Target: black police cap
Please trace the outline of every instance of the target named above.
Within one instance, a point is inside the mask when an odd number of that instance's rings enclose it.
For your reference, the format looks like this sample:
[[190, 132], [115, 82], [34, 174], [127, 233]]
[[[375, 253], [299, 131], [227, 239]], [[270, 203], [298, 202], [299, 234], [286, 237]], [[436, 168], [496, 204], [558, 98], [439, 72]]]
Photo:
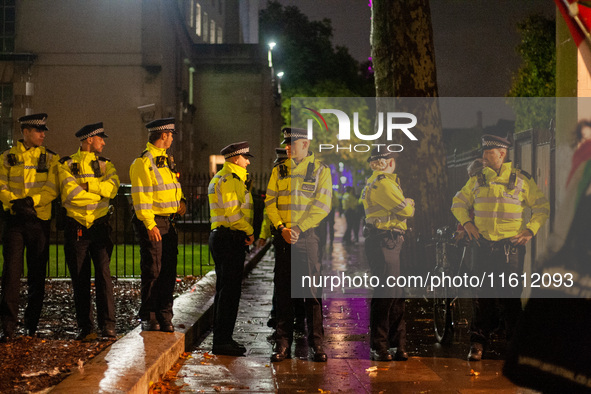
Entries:
[[177, 134], [175, 130], [175, 118], [171, 117], [169, 118], [165, 118], [157, 119], [146, 124], [145, 126], [149, 132], [170, 132], [174, 134]]
[[507, 138], [502, 137], [490, 134], [486, 134], [482, 136], [482, 149], [485, 150], [499, 148], [503, 148], [508, 149], [512, 147], [511, 141]]
[[39, 113], [37, 114], [27, 115], [19, 118], [18, 121], [22, 126], [32, 127], [42, 131], [47, 131], [49, 130], [46, 125], [46, 120], [48, 115], [45, 113]]
[[103, 138], [107, 138], [109, 136], [105, 134], [102, 121], [97, 123], [91, 124], [83, 126], [82, 128], [75, 133], [75, 136], [82, 141], [90, 137], [95, 136], [99, 136]]
[[283, 135], [284, 135], [284, 139], [281, 144], [291, 144], [291, 142], [300, 139], [308, 139], [308, 134], [306, 129], [287, 127], [282, 129]]
[[249, 144], [247, 141], [239, 142], [231, 144], [223, 148], [219, 153], [224, 156], [225, 160], [226, 159], [239, 155], [247, 157], [254, 157], [249, 151]]

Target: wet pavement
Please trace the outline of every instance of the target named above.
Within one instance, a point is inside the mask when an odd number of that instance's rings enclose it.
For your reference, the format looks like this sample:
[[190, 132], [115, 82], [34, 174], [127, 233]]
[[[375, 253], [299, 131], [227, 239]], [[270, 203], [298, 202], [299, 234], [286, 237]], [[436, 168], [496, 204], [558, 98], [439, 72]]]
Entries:
[[[246, 357], [215, 356], [211, 353], [212, 335], [208, 335], [191, 353], [191, 357], [179, 360], [182, 364], [174, 384], [183, 392], [209, 392], [232, 391], [257, 393], [278, 392], [294, 393], [351, 392], [357, 393], [460, 392], [532, 393], [532, 391], [515, 386], [502, 376], [502, 346], [494, 346], [482, 362], [466, 362], [469, 344], [466, 324], [461, 324], [451, 345], [442, 346], [435, 342], [430, 300], [414, 299], [407, 300], [407, 329], [409, 360], [405, 362], [375, 362], [369, 360], [369, 300], [364, 298], [342, 298], [344, 294], [325, 294], [323, 303], [325, 335], [325, 347], [329, 360], [325, 363], [317, 363], [307, 360], [307, 344], [304, 335], [295, 336], [293, 358], [279, 363], [270, 363], [272, 348], [269, 339], [273, 331], [267, 326], [273, 289], [273, 254], [271, 249], [243, 283], [242, 295], [234, 339], [247, 347]], [[327, 251], [323, 267], [325, 273], [344, 271], [349, 273], [364, 270], [363, 239], [356, 245], [344, 246], [339, 241], [345, 225], [338, 216], [334, 248]], [[345, 289], [346, 294], [367, 291], [362, 289]]]

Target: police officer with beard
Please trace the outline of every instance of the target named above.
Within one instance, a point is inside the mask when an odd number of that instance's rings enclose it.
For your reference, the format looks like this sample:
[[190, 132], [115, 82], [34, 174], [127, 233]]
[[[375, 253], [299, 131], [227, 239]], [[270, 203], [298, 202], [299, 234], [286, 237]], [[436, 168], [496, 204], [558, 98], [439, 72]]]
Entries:
[[[273, 169], [267, 188], [265, 203], [268, 216], [273, 226], [275, 251], [274, 292], [276, 299], [276, 307], [277, 323], [274, 335], [275, 344], [270, 361], [279, 362], [291, 357], [291, 348], [294, 332], [294, 310], [291, 290], [292, 278], [300, 284], [302, 276], [318, 276], [321, 270], [320, 248], [317, 227], [331, 210], [332, 182], [330, 169], [315, 158], [314, 154], [309, 152], [310, 142], [307, 138], [307, 131], [303, 129], [285, 128], [283, 134], [289, 159]], [[304, 297], [308, 335], [309, 357], [315, 362], [327, 362], [327, 356], [323, 347], [324, 334], [321, 295], [319, 289], [299, 289]]]
[[[372, 275], [380, 278], [380, 283], [385, 283], [387, 276], [400, 276], [400, 253], [404, 239], [403, 235], [407, 229], [407, 219], [414, 216], [414, 200], [404, 197], [397, 175], [395, 174], [397, 153], [382, 151], [378, 148], [374, 148], [368, 161], [373, 172], [364, 189], [361, 197], [366, 217], [366, 224], [364, 229], [365, 241], [365, 251]], [[405, 361], [409, 358], [406, 349], [405, 300], [402, 288], [390, 288], [386, 286], [374, 288], [370, 309], [370, 335], [371, 359], [377, 361]], [[395, 347], [396, 351], [391, 354]]]

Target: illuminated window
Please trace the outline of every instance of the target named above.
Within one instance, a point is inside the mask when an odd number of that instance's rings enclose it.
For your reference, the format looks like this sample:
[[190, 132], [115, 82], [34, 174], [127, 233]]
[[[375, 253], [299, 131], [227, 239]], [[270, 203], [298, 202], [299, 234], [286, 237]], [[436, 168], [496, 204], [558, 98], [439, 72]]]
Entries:
[[197, 36], [201, 36], [202, 29], [201, 28], [202, 23], [201, 8], [200, 4], [197, 1], [195, 4], [195, 32]]
[[216, 24], [214, 20], [211, 20], [210, 23], [210, 35], [209, 33], [210, 38], [209, 42], [212, 44], [216, 44], [215, 43]]
[[0, 151], [3, 151], [9, 148], [13, 144], [12, 135], [13, 120], [12, 116], [13, 102], [13, 89], [12, 84], [0, 84]]
[[193, 0], [189, 0], [188, 5], [189, 3], [189, 7], [187, 15], [188, 15], [188, 22], [190, 27], [193, 28], [194, 26], [195, 13], [194, 10], [194, 4]]
[[207, 12], [204, 12], [203, 14], [202, 27], [203, 37], [203, 41], [207, 43], [208, 42], [209, 24], [209, 20]]
[[14, 52], [15, 32], [15, 0], [4, 0], [0, 2], [0, 52]]
[[217, 32], [216, 39], [216, 43], [218, 44], [222, 44], [223, 42], [223, 32], [221, 27], [218, 27]]

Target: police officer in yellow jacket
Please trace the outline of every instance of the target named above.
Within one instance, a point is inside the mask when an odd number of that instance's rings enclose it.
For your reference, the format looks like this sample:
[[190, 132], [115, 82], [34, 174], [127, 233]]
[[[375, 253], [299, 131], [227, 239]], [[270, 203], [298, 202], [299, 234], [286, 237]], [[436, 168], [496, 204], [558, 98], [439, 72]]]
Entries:
[[23, 268], [23, 251], [27, 248], [28, 286], [28, 300], [24, 319], [26, 334], [32, 336], [36, 333], [43, 304], [46, 268], [49, 256], [49, 239], [51, 212], [51, 203], [58, 195], [57, 169], [59, 156], [42, 145], [45, 138], [47, 114], [42, 113], [20, 117], [19, 121], [24, 138], [11, 148], [0, 155], [0, 200], [3, 206], [5, 217], [5, 226], [2, 239], [4, 264], [2, 279], [2, 295], [0, 303], [0, 317], [2, 321], [3, 332], [2, 341], [10, 340], [16, 333], [18, 317], [20, 279]]
[[[484, 273], [491, 274], [498, 279], [498, 274], [504, 273], [507, 277], [511, 274], [521, 275], [523, 271], [525, 244], [532, 239], [549, 216], [549, 203], [529, 174], [514, 167], [507, 159], [507, 153], [512, 144], [508, 139], [493, 135], [483, 135], [482, 142], [484, 168], [469, 179], [467, 183], [453, 198], [451, 211], [464, 228], [468, 237], [477, 243], [473, 265], [473, 274], [481, 277]], [[487, 343], [490, 332], [495, 328], [496, 302], [500, 304], [503, 310], [508, 339], [512, 334], [521, 311], [521, 302], [519, 298], [522, 290], [520, 286], [502, 288], [498, 282], [491, 287], [489, 283], [476, 291], [473, 300], [474, 317], [471, 326], [471, 347], [468, 357], [472, 362], [481, 360], [484, 348]], [[532, 215], [528, 223], [524, 223], [523, 212], [525, 207], [531, 207]], [[473, 207], [475, 220], [471, 219], [469, 212]]]
[[250, 163], [249, 158], [254, 157], [250, 154], [248, 142], [239, 142], [228, 145], [219, 152], [224, 156], [225, 162], [222, 169], [214, 176], [209, 185], [208, 192], [212, 226], [209, 241], [209, 246], [215, 263], [216, 281], [216, 292], [214, 302], [213, 343], [212, 353], [220, 355], [243, 356], [247, 348], [232, 339], [238, 311], [241, 291], [241, 285], [246, 252], [246, 248], [254, 242], [252, 197], [247, 186], [247, 172], [246, 168]]
[[[404, 197], [397, 175], [395, 174], [397, 153], [390, 152], [384, 149], [374, 148], [368, 161], [373, 172], [362, 193], [361, 200], [365, 211], [366, 219], [364, 230], [365, 239], [365, 252], [372, 275], [380, 278], [380, 283], [384, 284], [389, 276], [399, 277], [400, 273], [400, 252], [404, 239], [403, 235], [407, 229], [407, 219], [414, 216], [414, 200]], [[373, 293], [370, 310], [370, 337], [371, 359], [378, 361], [405, 361], [409, 358], [406, 349], [405, 300], [402, 288], [376, 287]]]
[[307, 289], [301, 288], [302, 276], [320, 276], [321, 267], [319, 239], [316, 228], [331, 210], [332, 184], [330, 169], [315, 158], [314, 154], [309, 153], [310, 140], [307, 139], [307, 130], [286, 127], [283, 132], [289, 160], [273, 169], [268, 186], [265, 201], [268, 216], [272, 223], [276, 256], [274, 279], [274, 288], [276, 300], [277, 325], [274, 337], [276, 341], [271, 358], [272, 362], [278, 362], [290, 357], [293, 338], [294, 314], [291, 289], [296, 293], [296, 298], [305, 298], [306, 316], [308, 333], [309, 357], [318, 362], [326, 362], [327, 356], [323, 347], [324, 337], [321, 296], [321, 291], [312, 287]]
[[103, 337], [116, 337], [115, 326], [116, 322], [112, 280], [110, 270], [110, 258], [113, 246], [109, 221], [112, 211], [110, 200], [116, 196], [120, 181], [114, 166], [108, 159], [98, 156], [103, 150], [107, 136], [104, 131], [103, 122], [83, 126], [75, 135], [81, 142], [79, 150], [74, 154], [60, 159], [59, 174], [62, 206], [66, 211], [64, 235], [64, 248], [65, 256], [72, 280], [77, 321], [80, 331], [77, 338], [84, 341], [93, 331], [93, 318], [91, 296], [91, 258], [95, 268], [95, 284], [98, 326]]
[[173, 312], [173, 295], [176, 277], [178, 237], [172, 221], [175, 214], [183, 216], [186, 210], [184, 197], [175, 170], [173, 157], [168, 155], [166, 151], [171, 146], [175, 132], [175, 118], [162, 118], [146, 124], [149, 135], [147, 147], [140, 157], [134, 160], [130, 168], [133, 205], [135, 213], [133, 221], [134, 227], [140, 241], [141, 267], [141, 306], [139, 312], [142, 331], [154, 331], [175, 332], [172, 322]]

